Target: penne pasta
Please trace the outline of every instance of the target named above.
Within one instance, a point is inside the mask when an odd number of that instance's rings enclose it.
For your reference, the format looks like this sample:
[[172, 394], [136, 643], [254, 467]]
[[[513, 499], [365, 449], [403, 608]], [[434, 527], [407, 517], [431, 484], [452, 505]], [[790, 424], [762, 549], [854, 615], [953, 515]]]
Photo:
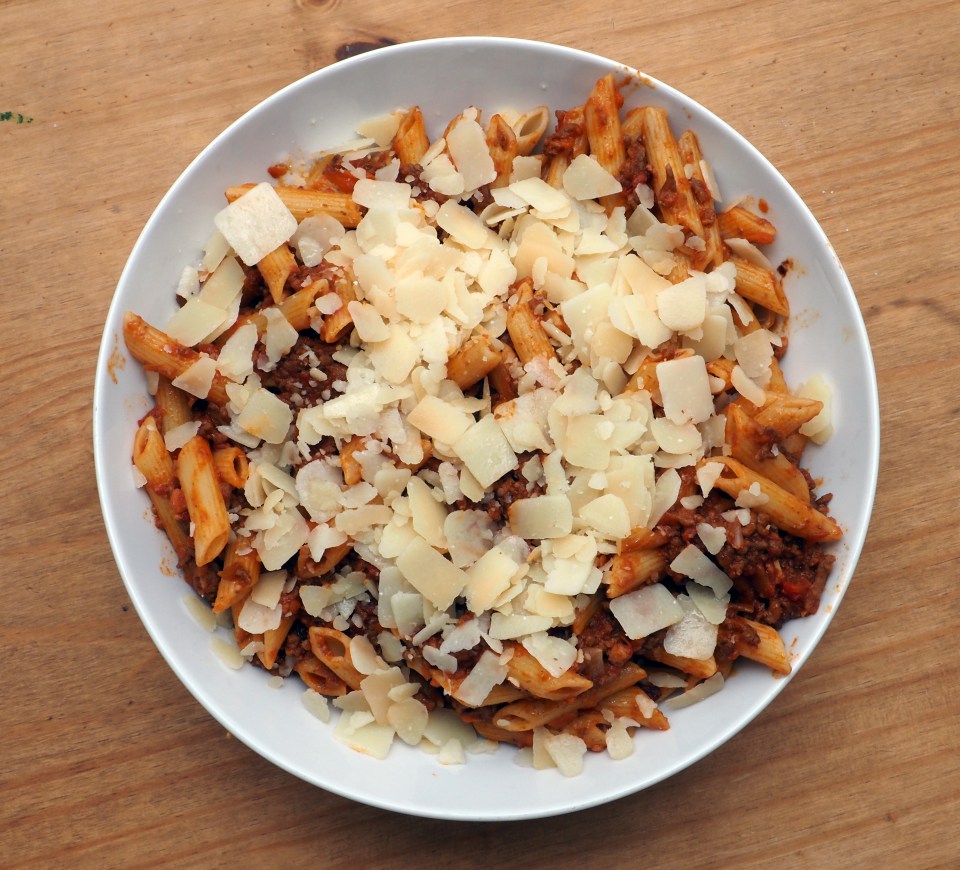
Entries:
[[714, 484], [735, 499], [755, 486], [760, 495], [765, 498], [759, 508], [777, 527], [804, 539], [825, 542], [839, 539], [842, 533], [835, 521], [812, 506], [731, 457], [714, 457], [711, 462], [720, 462], [726, 466], [726, 471]]
[[786, 675], [791, 672], [791, 667], [784, 643], [778, 632], [772, 627], [756, 621], [741, 617], [737, 619], [744, 623], [755, 633], [759, 640], [756, 645], [743, 641], [739, 636], [736, 645], [736, 652], [741, 656], [764, 665], [779, 673]]
[[732, 260], [736, 268], [736, 290], [743, 297], [785, 317], [789, 315], [789, 305], [778, 276], [764, 267], [738, 256], [732, 256]]
[[220, 573], [220, 581], [213, 607], [214, 613], [221, 613], [243, 601], [260, 577], [261, 563], [258, 554], [252, 548], [248, 539], [234, 535], [227, 543], [224, 556], [224, 566]]
[[364, 677], [354, 666], [351, 657], [349, 636], [340, 631], [322, 626], [312, 626], [308, 632], [309, 642], [312, 653], [323, 665], [344, 682], [349, 689], [358, 690]]
[[265, 669], [271, 670], [277, 662], [278, 655], [296, 618], [296, 614], [290, 614], [282, 617], [280, 624], [277, 628], [265, 631], [263, 635], [263, 649], [256, 654]]
[[619, 174], [625, 159], [625, 149], [619, 114], [619, 109], [622, 101], [611, 73], [596, 82], [584, 107], [585, 132], [588, 140], [590, 153], [605, 170], [615, 177]]
[[[328, 214], [348, 228], [356, 227], [362, 217], [361, 209], [353, 200], [350, 193], [281, 186], [275, 189], [281, 200], [299, 222], [312, 215], [320, 213]], [[228, 202], [233, 202], [256, 185], [250, 184], [229, 187], [225, 193]]]
[[693, 131], [687, 130], [679, 137], [678, 144], [685, 174], [689, 177], [691, 193], [703, 228], [701, 236], [705, 244], [704, 251], [694, 251], [692, 267], [702, 271], [708, 266], [718, 266], [724, 261], [724, 250], [719, 226], [713, 204], [713, 198], [703, 172], [703, 156], [697, 136]]
[[741, 406], [732, 403], [727, 409], [726, 420], [726, 441], [730, 446], [731, 456], [753, 471], [805, 502], [811, 501], [809, 487], [801, 471], [783, 454], [770, 455], [771, 442], [767, 435], [771, 430], [765, 429], [756, 418], [752, 418], [745, 413]]
[[[201, 354], [197, 351], [182, 345], [159, 330], [149, 325], [139, 316], [129, 312], [124, 316], [123, 330], [125, 342], [130, 352], [147, 370], [156, 371], [163, 377], [171, 381], [176, 379], [201, 358]], [[227, 398], [225, 390], [226, 380], [218, 371], [214, 376], [207, 399], [219, 405], [226, 404]]]
[[148, 486], [156, 492], [168, 492], [175, 482], [175, 476], [173, 460], [167, 450], [163, 439], [152, 416], [147, 416], [141, 423], [134, 438], [133, 457], [134, 464], [146, 479]]
[[545, 106], [538, 106], [520, 116], [514, 126], [516, 146], [516, 154], [523, 156], [530, 155], [534, 150], [546, 131], [549, 120], [549, 109]]
[[503, 187], [509, 184], [514, 158], [519, 154], [517, 136], [513, 129], [500, 114], [496, 114], [491, 117], [486, 134], [487, 146], [497, 174], [495, 180], [490, 184], [491, 188]]
[[661, 576], [667, 564], [666, 558], [659, 549], [640, 549], [628, 552], [622, 552], [613, 557], [607, 581], [607, 598], [616, 598], [634, 590], [647, 583], [653, 582]]
[[352, 550], [352, 544], [348, 542], [327, 549], [319, 562], [314, 562], [310, 556], [310, 550], [305, 546], [299, 551], [297, 562], [297, 575], [303, 578], [312, 578], [325, 576], [334, 570]]
[[393, 148], [402, 164], [419, 164], [429, 147], [429, 142], [420, 108], [416, 106], [407, 112], [401, 121], [393, 140]]
[[702, 222], [685, 171], [678, 144], [670, 128], [666, 111], [655, 107], [648, 106], [633, 110], [630, 114], [637, 113], [638, 122], [643, 132], [643, 139], [654, 178], [654, 194], [667, 223], [679, 225], [695, 235], [703, 238], [704, 232]]
[[514, 648], [514, 655], [507, 664], [509, 676], [519, 687], [535, 697], [552, 700], [567, 699], [585, 692], [593, 685], [591, 681], [580, 675], [570, 672], [558, 677], [551, 676], [540, 663], [521, 646]]
[[277, 305], [282, 301], [287, 280], [296, 267], [296, 261], [288, 245], [284, 243], [258, 262], [257, 266], [269, 290], [273, 300]]
[[499, 365], [502, 359], [502, 353], [495, 349], [489, 335], [484, 333], [471, 338], [447, 361], [447, 377], [463, 390], [467, 390], [476, 385]]
[[173, 385], [167, 377], [159, 376], [155, 399], [161, 431], [165, 434], [171, 430], [192, 420], [190, 405], [190, 399], [186, 393]]
[[219, 479], [225, 483], [237, 489], [244, 489], [249, 473], [249, 463], [246, 453], [236, 445], [227, 445], [213, 450], [214, 465]]
[[307, 654], [294, 664], [294, 670], [305, 684], [314, 691], [326, 696], [339, 697], [347, 694], [349, 688], [345, 682], [312, 654]]
[[230, 524], [209, 444], [205, 439], [195, 435], [181, 448], [177, 461], [177, 471], [192, 525], [195, 550], [195, 560], [198, 566], [208, 564], [218, 556], [225, 546], [230, 533]]
[[734, 238], [742, 238], [754, 244], [770, 244], [776, 239], [776, 229], [771, 222], [752, 212], [740, 205], [736, 205], [725, 211], [718, 216], [718, 225], [720, 234], [723, 239]]

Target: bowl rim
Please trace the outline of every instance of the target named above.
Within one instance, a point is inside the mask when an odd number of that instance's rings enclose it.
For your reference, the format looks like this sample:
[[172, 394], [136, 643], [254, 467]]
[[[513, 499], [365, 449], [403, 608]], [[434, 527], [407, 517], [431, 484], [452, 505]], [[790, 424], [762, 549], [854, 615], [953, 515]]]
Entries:
[[[255, 752], [283, 770], [339, 796], [382, 809], [420, 817], [462, 821], [501, 821], [531, 819], [573, 812], [607, 803], [650, 787], [682, 771], [723, 745], [748, 725], [773, 701], [802, 667], [819, 644], [851, 582], [867, 536], [876, 493], [880, 452], [880, 420], [878, 387], [871, 345], [857, 298], [837, 254], [815, 216], [790, 183], [750, 141], [706, 107], [655, 77], [604, 56], [556, 43], [497, 36], [458, 36], [427, 39], [389, 45], [326, 65], [282, 87], [242, 113], [190, 160], [154, 207], [130, 251], [113, 292], [102, 333], [95, 374], [92, 429], [95, 471], [101, 512], [115, 562], [132, 603], [153, 644], [187, 690], [215, 720]], [[108, 371], [116, 340], [109, 325], [117, 321], [122, 288], [132, 279], [133, 264], [161, 219], [165, 204], [175, 196], [195, 166], [250, 117], [285, 99], [286, 95], [328, 75], [331, 69], [348, 71], [405, 54], [447, 46], [462, 48], [500, 46], [527, 52], [556, 52], [569, 59], [599, 63], [638, 78], [667, 95], [672, 104], [692, 106], [731, 136], [756, 159], [782, 179], [791, 208], [799, 212], [823, 249], [829, 253], [841, 293], [849, 303], [853, 329], [868, 375], [864, 398], [869, 411], [868, 442], [862, 445], [871, 472], [862, 499], [865, 519], [853, 540], [845, 536], [849, 566], [833, 600], [833, 608], [820, 622], [805, 649], [793, 659], [793, 673], [779, 680], [743, 714], [699, 747], [654, 777], [638, 782], [627, 779], [617, 788], [609, 789], [576, 803], [517, 812], [462, 813], [442, 807], [426, 808], [381, 797], [349, 782], [321, 781], [285, 760], [202, 693], [202, 688], [180, 668], [158, 635], [158, 629], [131, 576], [119, 530], [109, 515], [110, 488], [104, 467], [112, 459], [104, 454], [104, 396], [110, 382]]]

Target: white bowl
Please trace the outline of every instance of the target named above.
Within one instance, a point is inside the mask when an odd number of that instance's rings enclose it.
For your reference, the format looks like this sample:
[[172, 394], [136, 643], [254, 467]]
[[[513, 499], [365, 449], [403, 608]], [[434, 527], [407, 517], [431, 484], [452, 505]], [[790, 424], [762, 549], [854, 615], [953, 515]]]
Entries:
[[[263, 101], [218, 136], [190, 165], [164, 197], [139, 237], [120, 279], [105, 325], [97, 372], [94, 405], [94, 440], [97, 477], [107, 532], [130, 598], [161, 653], [187, 688], [225, 728], [265, 758], [309, 782], [363, 803], [421, 816], [469, 820], [501, 820], [547, 816], [601, 804], [661, 781], [706, 755], [746, 726], [789, 682], [758, 666], [743, 665], [721, 692], [696, 705], [671, 713], [669, 732], [639, 731], [634, 756], [616, 763], [604, 754], [588, 756], [582, 776], [566, 779], [555, 770], [536, 771], [513, 764], [514, 749], [504, 746], [494, 755], [469, 756], [465, 766], [443, 767], [434, 757], [398, 744], [384, 762], [358, 754], [332, 739], [332, 725], [323, 725], [301, 705], [302, 685], [291, 678], [281, 689], [269, 688], [264, 673], [251, 667], [230, 671], [210, 650], [211, 637], [189, 617], [183, 602], [190, 589], [170, 571], [173, 551], [151, 521], [146, 495], [135, 488], [129, 458], [137, 419], [150, 407], [140, 366], [128, 359], [121, 335], [122, 314], [132, 309], [153, 323], [163, 323], [174, 311], [174, 291], [183, 265], [196, 262], [228, 185], [266, 179], [266, 168], [294, 150], [313, 151], [351, 139], [356, 122], [399, 106], [420, 104], [433, 134], [466, 105], [474, 104], [489, 112], [505, 106], [520, 110], [545, 103], [553, 109], [582, 104], [594, 81], [608, 72], [632, 73], [618, 63], [568, 48], [508, 38], [437, 39], [385, 48], [321, 69]], [[846, 531], [818, 615], [786, 624], [783, 633], [797, 671], [822, 637], [849, 582], [865, 537], [873, 501], [879, 454], [879, 414], [875, 375], [867, 336], [853, 291], [830, 244], [808, 209], [779, 173], [746, 140], [704, 108], [662, 83], [643, 77], [643, 86], [626, 89], [627, 104], [652, 103], [666, 107], [678, 132], [688, 125], [696, 131], [725, 196], [748, 193], [766, 199], [780, 236], [771, 253], [776, 262], [790, 256], [798, 266], [786, 283], [795, 310], [785, 374], [793, 385], [820, 371], [836, 389], [835, 433], [825, 446], [809, 450], [805, 461], [834, 496], [830, 511]]]

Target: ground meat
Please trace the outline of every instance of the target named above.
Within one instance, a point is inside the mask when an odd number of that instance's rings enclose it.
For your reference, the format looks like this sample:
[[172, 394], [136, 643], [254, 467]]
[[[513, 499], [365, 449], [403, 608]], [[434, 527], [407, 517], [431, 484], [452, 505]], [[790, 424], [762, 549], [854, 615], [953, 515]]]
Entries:
[[[475, 503], [463, 496], [453, 504], [453, 509], [462, 511], [475, 510], [485, 510], [492, 522], [501, 524], [507, 522], [507, 510], [512, 503], [521, 499], [542, 495], [545, 490], [541, 483], [532, 483], [522, 476], [518, 468], [505, 475], [493, 485], [492, 490], [481, 503]], [[534, 454], [522, 454], [517, 457], [521, 468]]]
[[673, 211], [679, 203], [679, 197], [676, 180], [672, 168], [668, 166], [666, 172], [666, 176], [664, 182], [659, 191], [656, 191], [656, 203], [660, 206], [662, 210]]
[[[377, 603], [373, 601], [364, 602], [360, 600], [356, 605], [350, 619], [352, 625], [358, 628], [361, 633], [369, 639], [372, 643], [376, 643], [378, 635], [384, 630], [377, 618]], [[359, 619], [361, 626], [356, 626], [355, 619]]]
[[323, 260], [320, 264], [313, 266], [299, 266], [293, 270], [288, 278], [288, 285], [295, 292], [301, 290], [304, 286], [316, 281], [326, 280], [332, 288], [336, 281], [343, 278], [343, 273], [339, 268]]
[[619, 179], [626, 194], [627, 209], [628, 213], [637, 206], [639, 200], [636, 193], [636, 186], [650, 183], [651, 171], [646, 158], [646, 151], [641, 138], [637, 137], [626, 142], [625, 159], [619, 174]]
[[211, 402], [198, 401], [193, 406], [194, 418], [200, 421], [200, 427], [197, 434], [208, 440], [216, 447], [231, 443], [229, 438], [220, 431], [218, 427], [227, 425], [231, 422], [227, 410]]
[[555, 131], [544, 139], [543, 146], [543, 153], [550, 157], [566, 155], [572, 158], [574, 149], [581, 141], [584, 135], [584, 127], [582, 121], [577, 120], [577, 115], [564, 110], [556, 110], [557, 122]]
[[[727, 521], [719, 514], [735, 506], [728, 496], [714, 489], [699, 508], [687, 509], [677, 503], [662, 517], [657, 529], [670, 535], [663, 550], [668, 564], [690, 543], [704, 549], [696, 530], [698, 522], [723, 527], [727, 534], [727, 543], [713, 558], [732, 580], [731, 601], [734, 608], [750, 618], [778, 628], [788, 619], [810, 615], [816, 612], [825, 582], [835, 560], [819, 544], [799, 538], [777, 528], [762, 513], [756, 512], [753, 520], [743, 528], [737, 520]], [[683, 576], [667, 571], [677, 583], [683, 582]]]
[[290, 657], [296, 664], [312, 654], [309, 642], [309, 636], [308, 634], [309, 626], [301, 620], [299, 620], [293, 624], [285, 640], [284, 651], [285, 656]]
[[411, 184], [414, 190], [413, 198], [420, 202], [430, 200], [441, 205], [451, 197], [434, 191], [422, 177], [423, 168], [418, 164], [402, 164], [398, 177], [400, 182]]
[[606, 602], [602, 602], [596, 609], [578, 639], [578, 647], [583, 653], [583, 661], [576, 665], [577, 671], [595, 682], [602, 681], [619, 670], [633, 656], [633, 647], [619, 623], [610, 612]]
[[260, 271], [256, 266], [247, 266], [241, 263], [244, 273], [244, 280], [241, 292], [241, 304], [245, 307], [249, 306], [258, 299], [264, 296], [266, 290], [266, 286]]
[[183, 566], [184, 577], [187, 582], [201, 597], [210, 602], [215, 601], [219, 580], [219, 576], [215, 565], [211, 563], [199, 567], [192, 559]]
[[718, 626], [718, 637], [714, 655], [718, 663], [732, 661], [738, 656], [737, 649], [745, 644], [755, 647], [759, 645], [759, 635], [749, 624], [742, 620], [728, 620]]
[[[341, 393], [333, 384], [345, 381], [346, 367], [333, 359], [333, 354], [342, 348], [343, 344], [327, 344], [312, 332], [303, 332], [289, 353], [282, 358], [272, 372], [260, 372], [262, 385], [277, 395], [285, 402], [296, 407], [311, 407]], [[326, 375], [326, 380], [315, 380], [310, 373], [314, 361], [309, 352], [314, 354], [318, 369]]]
[[699, 216], [704, 226], [711, 226], [716, 220], [716, 213], [714, 208], [712, 195], [704, 182], [695, 177], [690, 179], [690, 185], [693, 197], [697, 205]]

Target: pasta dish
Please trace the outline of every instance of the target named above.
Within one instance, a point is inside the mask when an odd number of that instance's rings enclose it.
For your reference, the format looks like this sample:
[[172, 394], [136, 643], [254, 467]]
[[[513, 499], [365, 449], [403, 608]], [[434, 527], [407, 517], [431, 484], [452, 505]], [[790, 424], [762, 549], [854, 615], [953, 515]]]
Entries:
[[137, 477], [192, 589], [229, 623], [236, 643], [226, 658], [267, 671], [270, 679], [300, 677], [309, 709], [325, 721], [337, 707], [336, 736], [356, 749], [383, 758], [395, 740], [434, 748], [448, 764], [501, 741], [529, 750], [533, 765], [576, 774], [588, 749], [621, 758], [633, 753], [635, 729], [666, 730], [669, 712], [718, 691], [740, 657], [789, 674], [789, 657], [778, 631], [785, 621], [815, 613], [834, 559], [824, 546], [842, 534], [800, 461], [807, 443], [830, 435], [830, 390], [819, 376], [792, 390], [781, 373], [790, 306], [782, 284], [789, 265], [771, 263], [763, 249], [777, 238], [763, 200], [726, 200], [693, 130], [676, 136], [663, 109], [647, 105], [625, 111], [615, 78], [598, 80], [581, 105], [551, 114], [545, 106], [484, 116], [469, 106], [431, 139], [418, 106], [368, 120], [341, 148], [269, 167], [273, 182], [230, 186], [200, 263], [183, 269], [177, 313], [158, 329], [130, 311], [123, 322], [126, 347], [145, 369], [156, 406], [139, 422], [132, 451]]

